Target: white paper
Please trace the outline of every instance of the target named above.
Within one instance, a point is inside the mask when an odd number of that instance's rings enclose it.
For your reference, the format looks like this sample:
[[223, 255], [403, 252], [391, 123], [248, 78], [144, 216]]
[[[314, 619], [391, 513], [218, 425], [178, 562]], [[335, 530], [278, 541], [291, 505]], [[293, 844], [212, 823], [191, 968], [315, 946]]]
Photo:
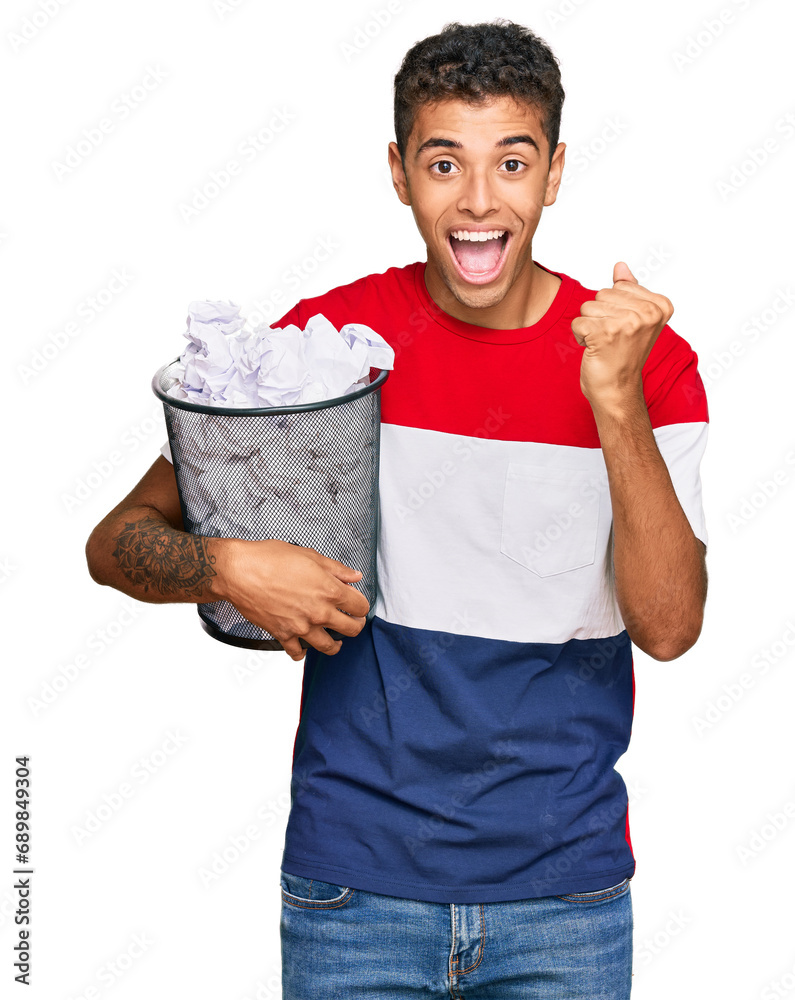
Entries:
[[292, 405], [314, 402], [345, 395], [369, 383], [369, 368], [393, 369], [394, 351], [381, 335], [361, 324], [345, 324], [339, 332], [321, 312], [310, 318], [304, 330], [295, 325], [272, 329], [265, 323], [250, 329], [235, 303], [219, 301], [195, 301], [190, 303], [185, 336], [190, 342], [171, 372], [179, 381], [168, 391], [174, 397], [206, 405], [246, 408]]

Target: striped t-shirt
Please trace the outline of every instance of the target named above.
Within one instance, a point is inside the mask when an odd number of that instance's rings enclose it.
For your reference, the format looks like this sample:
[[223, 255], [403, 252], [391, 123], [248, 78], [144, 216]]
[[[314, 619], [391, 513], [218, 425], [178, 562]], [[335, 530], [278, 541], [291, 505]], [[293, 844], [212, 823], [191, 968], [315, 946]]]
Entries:
[[[332, 657], [307, 649], [282, 868], [289, 873], [388, 895], [442, 903], [492, 902], [598, 890], [634, 874], [626, 785], [614, 766], [629, 744], [635, 699], [632, 647], [617, 605], [612, 562], [612, 515], [606, 468], [591, 407], [579, 388], [582, 348], [570, 329], [582, 303], [597, 294], [564, 273], [552, 305], [536, 324], [522, 329], [490, 329], [459, 320], [439, 309], [424, 285], [424, 262], [371, 275], [299, 303], [272, 326], [299, 325], [320, 312], [338, 328], [353, 322], [371, 326], [396, 350], [395, 366], [381, 391], [380, 514], [377, 563], [378, 589], [373, 618]], [[694, 535], [707, 543], [699, 469], [709, 430], [707, 404], [694, 350], [667, 325], [658, 336], [643, 369], [643, 387], [653, 432]]]

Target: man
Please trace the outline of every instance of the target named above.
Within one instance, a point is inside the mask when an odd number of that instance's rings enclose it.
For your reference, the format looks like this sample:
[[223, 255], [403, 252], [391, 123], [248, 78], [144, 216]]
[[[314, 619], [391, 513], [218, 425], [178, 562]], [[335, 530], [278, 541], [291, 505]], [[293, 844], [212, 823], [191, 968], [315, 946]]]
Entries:
[[[184, 533], [167, 446], [140, 483], [94, 530], [86, 548], [93, 578], [147, 601], [232, 601], [247, 618], [278, 637], [294, 660], [306, 659], [281, 881], [283, 983], [286, 997], [399, 994], [514, 998], [532, 996], [627, 997], [631, 981], [632, 919], [629, 882], [635, 871], [624, 782], [613, 766], [629, 744], [634, 698], [631, 641], [657, 660], [675, 659], [694, 644], [701, 629], [707, 582], [699, 470], [709, 419], [695, 351], [666, 324], [674, 311], [668, 298], [641, 287], [624, 261], [614, 264], [612, 285], [596, 292], [532, 260], [532, 241], [543, 209], [556, 201], [566, 146], [558, 140], [563, 93], [556, 59], [545, 43], [519, 24], [499, 22], [449, 26], [409, 50], [395, 79], [395, 142], [389, 143], [389, 163], [398, 198], [411, 208], [427, 248], [427, 262], [389, 269], [299, 303], [273, 326], [301, 325], [319, 311], [335, 324], [363, 322], [383, 334], [396, 350], [395, 368], [382, 392], [378, 595], [373, 619], [365, 625], [369, 604], [353, 586], [361, 575], [320, 553], [283, 542], [201, 538]], [[326, 627], [347, 637], [333, 642]]]

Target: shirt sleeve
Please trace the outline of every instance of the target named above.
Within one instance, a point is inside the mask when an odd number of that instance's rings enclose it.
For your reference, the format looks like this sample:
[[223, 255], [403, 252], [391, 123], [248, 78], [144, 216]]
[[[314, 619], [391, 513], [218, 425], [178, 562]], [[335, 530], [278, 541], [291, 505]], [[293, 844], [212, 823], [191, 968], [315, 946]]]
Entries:
[[270, 324], [271, 329], [277, 328], [282, 329], [291, 324], [298, 326], [303, 330], [306, 324], [302, 322], [303, 304], [305, 300], [299, 300], [292, 308], [279, 319]]
[[700, 466], [707, 444], [709, 421], [706, 392], [698, 370], [698, 356], [686, 341], [675, 334], [669, 340], [670, 345], [657, 365], [644, 378], [644, 391], [655, 440], [668, 469], [675, 492], [695, 535], [707, 545], [708, 537], [703, 506]]
[[[293, 324], [300, 326], [303, 330], [305, 324], [301, 322], [301, 308], [303, 300], [301, 300], [279, 319], [270, 324], [271, 329], [278, 328], [282, 329], [288, 325]], [[168, 439], [161, 447], [160, 452], [169, 462], [173, 464], [173, 459]]]

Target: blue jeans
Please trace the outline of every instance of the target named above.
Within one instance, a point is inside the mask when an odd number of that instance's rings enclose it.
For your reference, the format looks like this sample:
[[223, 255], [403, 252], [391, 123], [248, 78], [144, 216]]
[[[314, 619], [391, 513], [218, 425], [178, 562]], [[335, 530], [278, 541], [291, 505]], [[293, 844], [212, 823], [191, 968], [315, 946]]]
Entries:
[[282, 870], [281, 947], [283, 1000], [420, 1000], [424, 998], [483, 1000], [628, 1000], [631, 987], [633, 919], [629, 880], [594, 892], [482, 904], [441, 904], [394, 897], [293, 875]]

